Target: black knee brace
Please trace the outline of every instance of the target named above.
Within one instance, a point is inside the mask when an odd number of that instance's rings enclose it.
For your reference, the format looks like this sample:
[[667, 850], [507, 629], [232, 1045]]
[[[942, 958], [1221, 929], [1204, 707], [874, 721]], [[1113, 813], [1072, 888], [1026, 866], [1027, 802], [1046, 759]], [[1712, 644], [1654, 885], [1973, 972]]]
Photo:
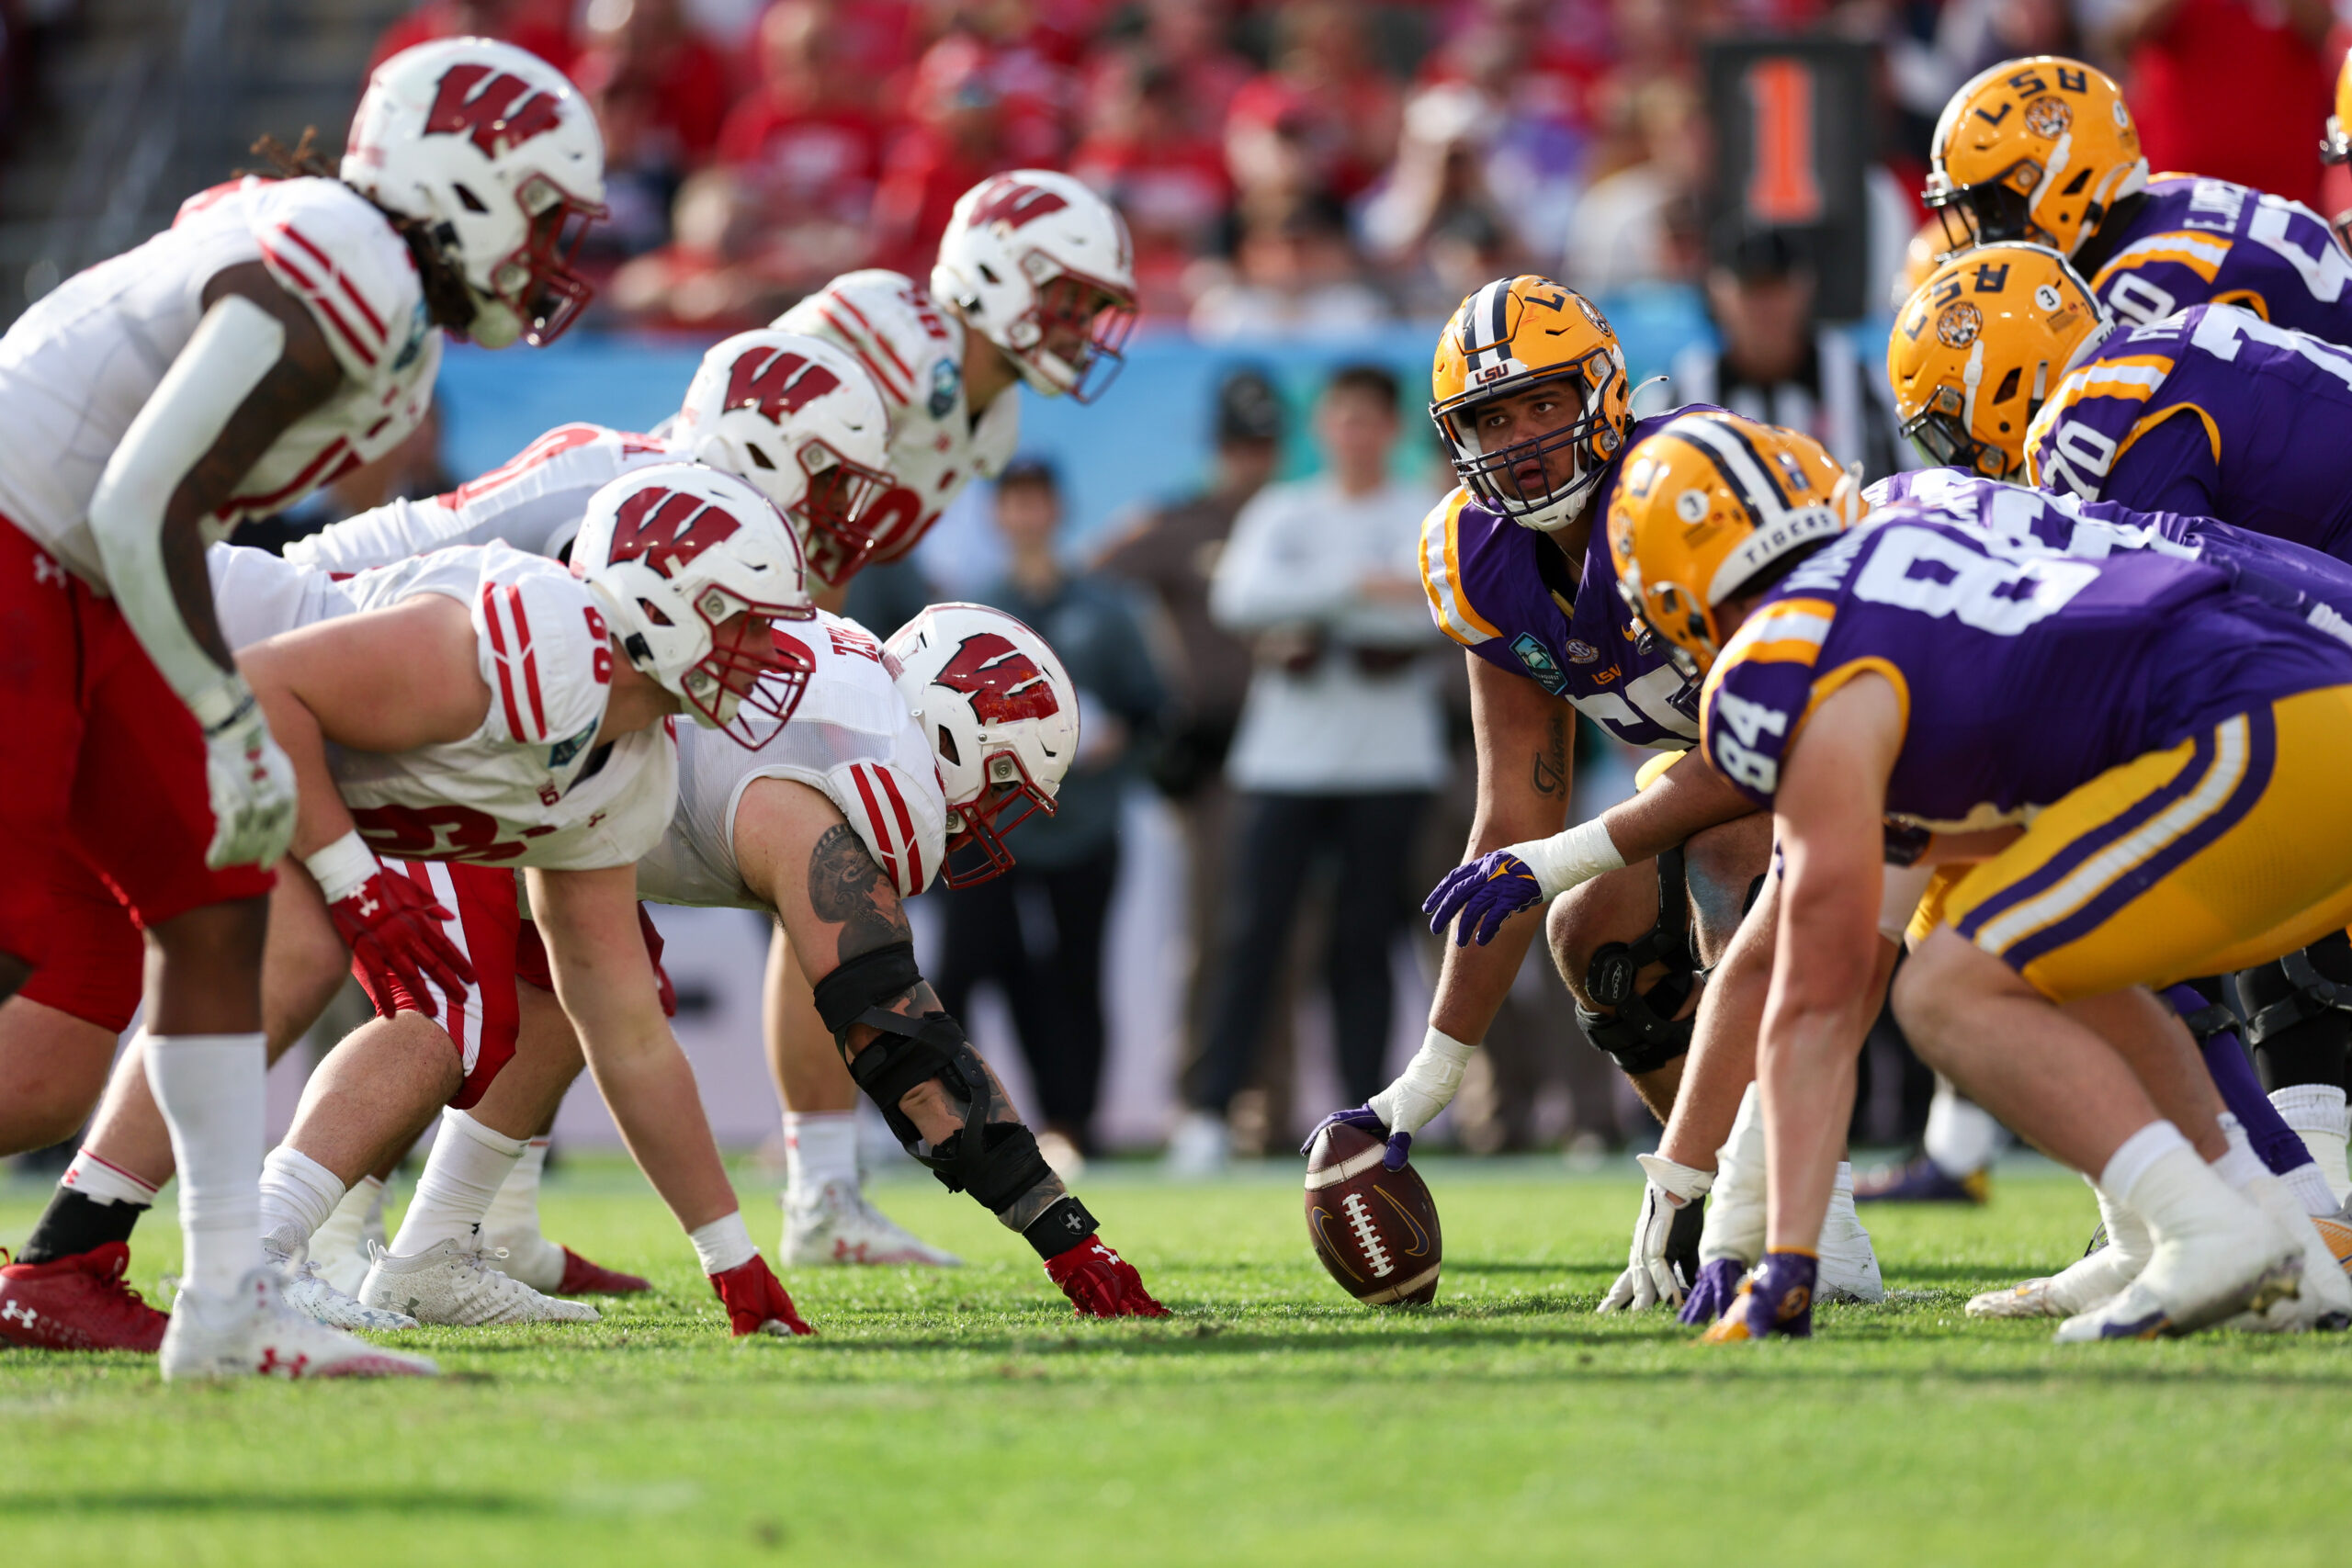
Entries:
[[2352, 1035], [2352, 941], [2340, 931], [2278, 960], [2230, 976], [2230, 986], [2247, 1021], [2245, 1037], [2270, 1089], [2305, 1081], [2340, 1085], [2344, 1077], [2347, 1039]]
[[[1579, 1003], [1576, 1011], [1588, 1038], [1629, 1074], [1651, 1072], [1690, 1051], [1694, 1020], [1675, 1018], [1697, 984], [1697, 970], [1689, 935], [1690, 915], [1683, 852], [1679, 846], [1658, 854], [1658, 918], [1652, 930], [1633, 943], [1608, 943], [1593, 953], [1586, 978], [1587, 994], [1608, 1011], [1589, 1011]], [[1635, 976], [1653, 964], [1664, 964], [1669, 972], [1645, 992], [1634, 992]]]
[[[952, 1192], [967, 1192], [1001, 1217], [1053, 1177], [1030, 1130], [1017, 1121], [1001, 1120], [995, 1082], [956, 1020], [942, 1010], [913, 1017], [889, 1010], [883, 1005], [903, 997], [922, 980], [910, 942], [882, 947], [844, 963], [813, 987], [818, 1011], [841, 1047], [853, 1080], [879, 1109], [902, 1146]], [[1065, 1196], [1053, 1203], [1023, 1230], [1043, 1256], [1051, 1257], [1092, 1234], [1096, 1224], [1076, 1199]], [[936, 1079], [960, 1111], [962, 1126], [937, 1144], [928, 1144], [899, 1104], [907, 1092]], [[876, 1030], [876, 1037], [853, 1056], [848, 1050], [849, 1030], [859, 1023]]]

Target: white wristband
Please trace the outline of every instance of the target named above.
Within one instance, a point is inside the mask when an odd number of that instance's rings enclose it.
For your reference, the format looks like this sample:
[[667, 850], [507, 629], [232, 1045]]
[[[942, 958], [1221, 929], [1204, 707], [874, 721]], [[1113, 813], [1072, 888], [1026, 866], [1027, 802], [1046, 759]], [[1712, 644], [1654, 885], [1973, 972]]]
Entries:
[[329, 904], [336, 903], [356, 892], [380, 870], [380, 862], [356, 829], [304, 858], [304, 863]]
[[232, 671], [221, 673], [217, 681], [189, 695], [186, 704], [209, 740], [246, 716], [256, 703], [250, 687], [240, 673]]
[[1594, 818], [1551, 838], [1509, 846], [1509, 851], [1529, 865], [1534, 874], [1546, 902], [1605, 872], [1622, 868], [1625, 863], [1600, 818]]
[[1460, 1042], [1430, 1026], [1423, 1043], [1396, 1079], [1368, 1103], [1392, 1133], [1416, 1134], [1448, 1105], [1458, 1089], [1466, 1064], [1476, 1045]]

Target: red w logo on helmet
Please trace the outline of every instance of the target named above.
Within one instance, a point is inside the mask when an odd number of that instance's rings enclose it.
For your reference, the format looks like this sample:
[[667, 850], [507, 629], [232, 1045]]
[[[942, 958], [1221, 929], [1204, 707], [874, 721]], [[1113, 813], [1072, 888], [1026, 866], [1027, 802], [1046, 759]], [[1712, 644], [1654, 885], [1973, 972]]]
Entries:
[[1016, 231], [1028, 223], [1069, 206], [1066, 198], [1051, 190], [1002, 175], [982, 189], [976, 201], [971, 217], [971, 226], [978, 229], [999, 221]]
[[741, 355], [731, 367], [724, 409], [755, 407], [765, 419], [778, 423], [811, 401], [838, 389], [842, 383], [836, 373], [793, 352], [758, 347]]
[[655, 486], [637, 491], [618, 505], [610, 560], [614, 563], [641, 558], [655, 571], [665, 577], [711, 547], [735, 535], [741, 525], [737, 518], [702, 497]]
[[486, 157], [494, 157], [560, 124], [558, 98], [538, 90], [518, 76], [493, 73], [494, 67], [477, 63], [453, 65], [442, 77], [424, 128], [424, 134], [467, 135]]
[[1061, 711], [1050, 682], [1038, 664], [1006, 637], [997, 633], [979, 633], [965, 638], [955, 656], [934, 679], [936, 682], [968, 695], [977, 716], [985, 724], [1052, 716]]

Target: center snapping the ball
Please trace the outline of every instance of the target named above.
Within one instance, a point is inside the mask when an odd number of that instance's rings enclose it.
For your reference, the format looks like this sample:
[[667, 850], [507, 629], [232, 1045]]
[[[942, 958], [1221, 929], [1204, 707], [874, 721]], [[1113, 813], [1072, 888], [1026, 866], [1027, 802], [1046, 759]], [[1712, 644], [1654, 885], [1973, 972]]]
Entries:
[[1442, 1238], [1438, 1213], [1426, 1184], [1409, 1164], [1392, 1173], [1383, 1166], [1384, 1143], [1363, 1130], [1344, 1125], [1322, 1128], [1310, 1148], [1305, 1187], [1305, 1213], [1313, 1247], [1330, 1275], [1360, 1301], [1372, 1305], [1429, 1303], [1437, 1293], [1442, 1260]]

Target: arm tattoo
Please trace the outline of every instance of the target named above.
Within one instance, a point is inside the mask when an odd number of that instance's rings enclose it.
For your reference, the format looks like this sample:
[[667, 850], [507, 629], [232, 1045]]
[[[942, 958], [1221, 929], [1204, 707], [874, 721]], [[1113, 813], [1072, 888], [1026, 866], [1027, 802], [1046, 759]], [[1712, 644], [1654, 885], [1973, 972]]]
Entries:
[[1549, 733], [1546, 746], [1533, 754], [1532, 784], [1538, 795], [1554, 797], [1566, 797], [1568, 762], [1567, 728], [1565, 715], [1555, 712], [1549, 716]]
[[837, 960], [842, 963], [893, 942], [911, 941], [911, 933], [894, 887], [887, 882], [862, 842], [847, 826], [838, 823], [826, 829], [812, 850], [808, 871], [808, 895], [813, 911], [821, 921], [842, 927], [838, 942]]

